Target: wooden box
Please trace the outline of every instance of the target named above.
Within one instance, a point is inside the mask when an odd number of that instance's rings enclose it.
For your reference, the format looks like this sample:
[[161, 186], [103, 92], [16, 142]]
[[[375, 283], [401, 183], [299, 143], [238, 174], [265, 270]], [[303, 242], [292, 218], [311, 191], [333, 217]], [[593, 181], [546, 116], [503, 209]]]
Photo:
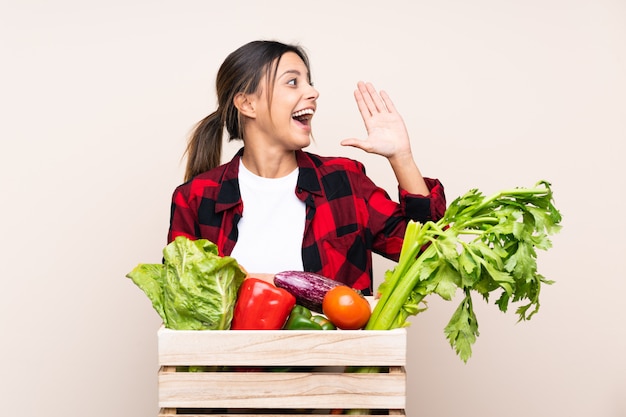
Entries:
[[[217, 331], [184, 331], [161, 328], [158, 332], [159, 365], [158, 386], [160, 417], [176, 415], [265, 416], [335, 415], [338, 410], [366, 409], [372, 415], [405, 415], [406, 387], [406, 328], [386, 331], [331, 331], [257, 331], [235, 330]], [[354, 372], [353, 367], [379, 367], [379, 372], [373, 373]]]

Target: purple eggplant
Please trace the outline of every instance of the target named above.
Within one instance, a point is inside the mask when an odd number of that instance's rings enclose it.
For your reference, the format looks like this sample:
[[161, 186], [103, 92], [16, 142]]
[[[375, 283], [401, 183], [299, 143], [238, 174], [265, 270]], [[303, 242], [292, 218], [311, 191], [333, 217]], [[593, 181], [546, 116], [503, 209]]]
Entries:
[[282, 288], [294, 295], [297, 304], [305, 307], [312, 311], [323, 314], [322, 307], [323, 298], [328, 291], [333, 288], [344, 284], [318, 274], [310, 272], [296, 271], [285, 271], [275, 274], [274, 279], [275, 286]]

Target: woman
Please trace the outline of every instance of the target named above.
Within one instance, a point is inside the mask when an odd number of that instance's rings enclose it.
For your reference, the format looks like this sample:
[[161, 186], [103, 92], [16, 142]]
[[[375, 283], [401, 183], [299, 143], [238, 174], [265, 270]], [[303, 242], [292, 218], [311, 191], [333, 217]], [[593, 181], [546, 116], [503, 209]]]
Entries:
[[[387, 157], [397, 178], [401, 203], [393, 202], [384, 190], [376, 186], [366, 175], [362, 163], [345, 158], [320, 156], [302, 151], [311, 141], [311, 120], [315, 113], [319, 92], [312, 86], [308, 57], [300, 47], [272, 41], [254, 41], [241, 47], [229, 55], [219, 69], [216, 84], [219, 108], [198, 124], [188, 144], [185, 183], [176, 188], [173, 197], [168, 242], [181, 235], [194, 239], [205, 238], [217, 244], [221, 255], [231, 255], [253, 275], [274, 273], [287, 270], [302, 270], [314, 272], [350, 285], [368, 295], [372, 293], [372, 252], [397, 261], [408, 220], [423, 221], [440, 219], [446, 209], [443, 187], [438, 180], [423, 177], [414, 161], [405, 125], [387, 94], [377, 92], [371, 84], [358, 83], [355, 98], [368, 133], [366, 140], [346, 139], [340, 143]], [[220, 165], [223, 130], [225, 126], [230, 140], [241, 139], [244, 145], [229, 163]]]

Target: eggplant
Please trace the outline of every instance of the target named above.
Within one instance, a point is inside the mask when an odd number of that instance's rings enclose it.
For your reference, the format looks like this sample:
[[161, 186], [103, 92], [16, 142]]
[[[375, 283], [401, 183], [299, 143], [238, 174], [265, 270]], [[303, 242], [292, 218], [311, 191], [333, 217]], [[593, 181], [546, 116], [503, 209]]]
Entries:
[[312, 311], [323, 314], [322, 306], [323, 298], [328, 291], [333, 288], [344, 284], [318, 274], [310, 272], [296, 271], [284, 271], [275, 274], [274, 279], [275, 286], [282, 288], [294, 295], [297, 304], [305, 307]]

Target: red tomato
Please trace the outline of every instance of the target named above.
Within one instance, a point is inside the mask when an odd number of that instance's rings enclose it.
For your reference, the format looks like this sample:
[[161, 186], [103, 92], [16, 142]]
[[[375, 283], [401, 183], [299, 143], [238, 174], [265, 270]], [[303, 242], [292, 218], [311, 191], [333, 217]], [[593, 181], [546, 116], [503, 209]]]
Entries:
[[371, 308], [369, 302], [357, 291], [345, 285], [341, 285], [330, 289], [324, 296], [322, 305], [323, 313], [337, 328], [345, 330], [355, 330], [363, 328], [367, 323], [371, 315]]

